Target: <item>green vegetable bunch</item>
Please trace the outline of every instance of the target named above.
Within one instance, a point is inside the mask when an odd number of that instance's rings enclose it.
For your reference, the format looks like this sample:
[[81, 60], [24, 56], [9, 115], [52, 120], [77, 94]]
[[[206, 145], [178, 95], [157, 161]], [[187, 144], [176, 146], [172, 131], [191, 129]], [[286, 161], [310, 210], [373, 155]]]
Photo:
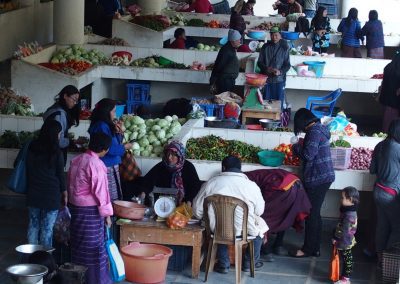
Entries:
[[344, 137], [340, 137], [338, 140], [331, 142], [330, 147], [334, 148], [337, 147], [347, 148], [351, 148], [351, 144], [347, 141], [342, 138]]
[[192, 138], [188, 140], [186, 146], [187, 154], [187, 158], [191, 159], [202, 160], [222, 161], [225, 157], [229, 155], [233, 155], [239, 158], [243, 162], [258, 163], [258, 158], [257, 154], [261, 149], [261, 148], [240, 141], [232, 140], [226, 140], [214, 135], [210, 135], [199, 138]]

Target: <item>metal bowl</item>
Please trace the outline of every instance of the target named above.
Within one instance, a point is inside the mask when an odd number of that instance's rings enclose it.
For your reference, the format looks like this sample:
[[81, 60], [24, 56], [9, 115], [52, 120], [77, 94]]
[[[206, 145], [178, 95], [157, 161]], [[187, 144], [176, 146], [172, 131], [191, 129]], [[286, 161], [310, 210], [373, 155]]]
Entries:
[[262, 127], [262, 128], [267, 129], [274, 129], [278, 127], [280, 123], [280, 121], [279, 120], [263, 119], [259, 119], [259, 122]]
[[51, 253], [56, 249], [52, 248], [47, 248], [42, 245], [26, 244], [18, 246], [15, 249], [18, 254], [19, 260], [20, 263], [24, 263], [28, 262], [28, 259], [31, 254], [37, 251], [45, 251], [49, 253]]
[[6, 271], [16, 283], [21, 284], [35, 284], [39, 282], [48, 271], [48, 268], [42, 265], [34, 264], [17, 264], [19, 265], [14, 265], [7, 268]]

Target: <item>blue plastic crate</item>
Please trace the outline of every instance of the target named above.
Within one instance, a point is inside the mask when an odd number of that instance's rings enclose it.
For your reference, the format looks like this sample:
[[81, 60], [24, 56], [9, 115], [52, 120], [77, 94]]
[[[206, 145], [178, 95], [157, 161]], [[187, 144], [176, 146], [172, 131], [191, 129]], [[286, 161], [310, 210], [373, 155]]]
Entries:
[[167, 270], [177, 271], [182, 271], [186, 268], [185, 267], [188, 262], [189, 257], [191, 254], [191, 247], [183, 246], [168, 245], [168, 247], [172, 249], [173, 253], [171, 257], [169, 258]]
[[215, 116], [219, 119], [224, 119], [224, 109], [225, 105], [223, 104], [216, 104], [215, 107], [214, 112]]
[[212, 104], [199, 104], [199, 105], [206, 113], [207, 117], [210, 117], [214, 116], [214, 106], [216, 105]]
[[325, 6], [327, 9], [327, 14], [330, 15], [337, 15], [338, 13], [338, 11], [337, 6]]
[[318, 0], [318, 4], [321, 6], [330, 5], [337, 5], [337, 0]]
[[145, 102], [150, 100], [150, 83], [147, 81], [132, 81], [126, 85], [127, 93], [127, 101], [134, 102]]
[[148, 102], [131, 102], [127, 101], [127, 113], [129, 114], [136, 113], [137, 108], [142, 105], [148, 105], [150, 104], [149, 100]]

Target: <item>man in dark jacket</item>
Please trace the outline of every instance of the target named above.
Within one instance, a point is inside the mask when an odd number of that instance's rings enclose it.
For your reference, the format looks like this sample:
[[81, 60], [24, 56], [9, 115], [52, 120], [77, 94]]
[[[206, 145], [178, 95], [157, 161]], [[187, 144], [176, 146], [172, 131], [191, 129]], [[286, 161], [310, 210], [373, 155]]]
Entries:
[[218, 94], [228, 91], [233, 91], [235, 84], [235, 80], [238, 76], [239, 72], [239, 61], [237, 57], [236, 51], [240, 44], [241, 36], [239, 32], [231, 29], [228, 34], [228, 42], [220, 50], [217, 56], [212, 73], [210, 79], [210, 83], [212, 87], [214, 85]]
[[262, 48], [260, 52], [257, 64], [261, 71], [261, 73], [268, 76], [266, 88], [265, 98], [268, 99], [280, 100], [282, 108], [285, 100], [285, 96], [284, 92], [286, 79], [286, 73], [290, 68], [289, 47], [286, 41], [282, 40], [279, 28], [277, 27], [273, 27], [270, 32], [271, 37], [271, 41], [268, 41]]

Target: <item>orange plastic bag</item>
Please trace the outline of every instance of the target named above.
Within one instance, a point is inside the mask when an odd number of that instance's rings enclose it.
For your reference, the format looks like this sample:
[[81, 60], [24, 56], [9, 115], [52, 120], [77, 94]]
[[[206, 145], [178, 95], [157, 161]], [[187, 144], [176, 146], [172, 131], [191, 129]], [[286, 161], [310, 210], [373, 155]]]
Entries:
[[331, 281], [335, 282], [339, 280], [340, 274], [340, 265], [339, 254], [337, 249], [335, 245], [333, 245], [332, 255], [331, 258], [330, 273], [329, 277]]

